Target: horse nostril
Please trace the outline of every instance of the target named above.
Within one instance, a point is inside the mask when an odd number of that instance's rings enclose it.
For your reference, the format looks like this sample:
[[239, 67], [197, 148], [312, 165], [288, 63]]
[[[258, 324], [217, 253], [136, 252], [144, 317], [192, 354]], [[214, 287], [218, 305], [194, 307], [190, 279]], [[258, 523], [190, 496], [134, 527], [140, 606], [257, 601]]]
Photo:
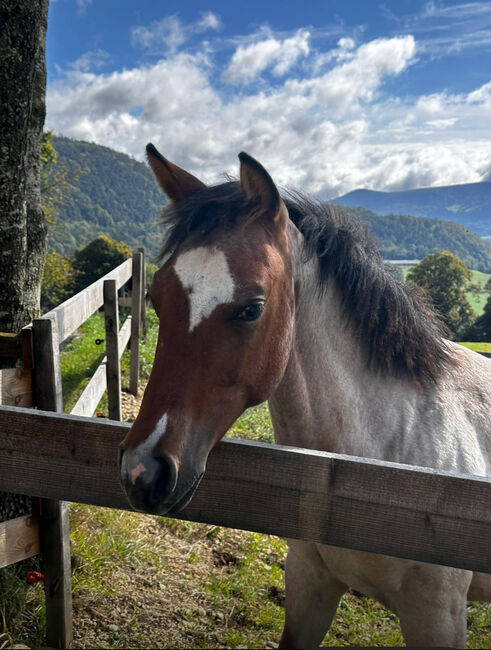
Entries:
[[177, 481], [177, 469], [174, 462], [169, 457], [158, 457], [153, 459], [156, 464], [154, 473], [154, 477], [149, 490], [148, 498], [150, 506], [154, 507], [162, 503], [171, 495], [175, 488]]

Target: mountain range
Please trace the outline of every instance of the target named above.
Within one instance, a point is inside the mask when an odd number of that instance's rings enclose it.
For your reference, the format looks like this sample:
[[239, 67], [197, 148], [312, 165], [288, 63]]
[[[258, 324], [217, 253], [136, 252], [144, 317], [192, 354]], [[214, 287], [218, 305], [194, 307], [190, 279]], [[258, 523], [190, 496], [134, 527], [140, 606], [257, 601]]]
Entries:
[[393, 192], [381, 192], [363, 189], [359, 189], [338, 197], [330, 202], [346, 206], [360, 206], [380, 215], [399, 214], [409, 214], [416, 217], [436, 218], [456, 222], [484, 237], [491, 237], [491, 182], [474, 183], [417, 189]]
[[[76, 248], [83, 246], [100, 234], [104, 234], [118, 241], [123, 241], [133, 248], [144, 246], [151, 261], [157, 256], [164, 234], [159, 225], [159, 215], [166, 201], [148, 166], [124, 154], [96, 144], [55, 136], [52, 141], [57, 152], [59, 164], [68, 169], [66, 186], [56, 225], [51, 231], [49, 247], [66, 256], [72, 256]], [[472, 269], [491, 272], [491, 244], [459, 223], [441, 220], [431, 213], [429, 219], [399, 214], [379, 215], [365, 207], [345, 207], [343, 211], [366, 220], [371, 230], [379, 242], [382, 254], [387, 259], [420, 259], [429, 253], [447, 249], [462, 259]], [[403, 204], [408, 215], [417, 210], [418, 205]], [[446, 190], [449, 197], [452, 189], [471, 186], [455, 186], [448, 188], [432, 188]], [[340, 201], [358, 193], [354, 192], [336, 200]], [[455, 212], [455, 222], [463, 216]], [[420, 191], [414, 190], [403, 194], [411, 195]], [[490, 182], [473, 185], [491, 185]]]

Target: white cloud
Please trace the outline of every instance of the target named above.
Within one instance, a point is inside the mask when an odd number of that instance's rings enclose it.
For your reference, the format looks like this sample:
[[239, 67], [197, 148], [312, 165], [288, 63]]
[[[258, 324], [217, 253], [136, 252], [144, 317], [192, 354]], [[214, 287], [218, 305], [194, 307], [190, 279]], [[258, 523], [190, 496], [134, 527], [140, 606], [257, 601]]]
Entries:
[[[142, 159], [146, 142], [151, 141], [169, 158], [208, 182], [218, 182], [225, 172], [237, 174], [237, 152], [244, 150], [261, 160], [279, 184], [295, 186], [324, 197], [333, 197], [356, 188], [394, 189], [476, 181], [485, 177], [491, 167], [489, 120], [491, 105], [491, 82], [466, 94], [433, 93], [415, 99], [394, 97], [386, 92], [385, 80], [404, 72], [415, 59], [416, 46], [413, 36], [374, 40], [355, 47], [354, 41], [339, 42], [322, 73], [313, 65], [309, 78], [291, 78], [286, 74], [301, 55], [310, 64], [319, 53], [310, 50], [308, 32], [302, 29], [288, 38], [263, 39], [254, 46], [272, 39], [274, 47], [262, 50], [261, 65], [254, 70], [269, 68], [283, 77], [273, 86], [248, 87], [249, 93], [235, 94], [219, 85], [220, 68], [203, 53], [172, 53], [153, 64], [107, 74], [97, 74], [80, 65], [66, 73], [66, 77], [49, 86], [47, 127], [60, 134], [104, 144]], [[238, 64], [237, 49], [228, 66], [237, 65], [234, 78], [240, 78], [247, 66]], [[201, 18], [211, 25], [213, 18]]]
[[284, 76], [300, 58], [309, 55], [309, 43], [310, 33], [306, 30], [298, 30], [294, 36], [281, 40], [271, 37], [246, 46], [240, 45], [236, 50], [228, 67], [223, 76], [225, 80], [232, 83], [237, 82], [249, 82], [270, 66], [274, 75], [279, 76]]
[[75, 70], [83, 71], [87, 72], [91, 70], [99, 68], [108, 63], [111, 59], [109, 53], [101, 49], [89, 51], [82, 55], [70, 65]]
[[145, 50], [158, 50], [164, 48], [171, 52], [175, 52], [187, 41], [195, 34], [199, 34], [211, 29], [215, 31], [220, 28], [220, 21], [219, 17], [210, 11], [203, 14], [200, 19], [193, 23], [183, 24], [176, 15], [168, 16], [159, 21], [152, 22], [149, 27], [143, 26], [133, 27], [131, 31], [131, 42], [134, 47], [140, 47]]
[[93, 0], [75, 0], [78, 11], [80, 14], [84, 14], [86, 11], [88, 6], [92, 5]]

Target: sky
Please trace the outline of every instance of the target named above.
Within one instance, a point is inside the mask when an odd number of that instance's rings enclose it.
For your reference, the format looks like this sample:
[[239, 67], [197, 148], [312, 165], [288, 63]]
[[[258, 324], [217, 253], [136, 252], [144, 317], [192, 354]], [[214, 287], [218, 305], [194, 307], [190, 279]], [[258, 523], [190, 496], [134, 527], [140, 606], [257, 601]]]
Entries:
[[471, 2], [404, 0], [302, 0], [193, 1], [156, 0], [51, 0], [47, 36], [47, 126], [53, 133], [104, 145], [143, 160], [146, 143], [151, 142], [169, 159], [209, 183], [223, 182], [224, 174], [238, 175], [238, 152], [245, 151], [264, 164], [279, 186], [297, 188], [325, 199], [360, 188], [388, 191], [491, 180], [491, 0]]

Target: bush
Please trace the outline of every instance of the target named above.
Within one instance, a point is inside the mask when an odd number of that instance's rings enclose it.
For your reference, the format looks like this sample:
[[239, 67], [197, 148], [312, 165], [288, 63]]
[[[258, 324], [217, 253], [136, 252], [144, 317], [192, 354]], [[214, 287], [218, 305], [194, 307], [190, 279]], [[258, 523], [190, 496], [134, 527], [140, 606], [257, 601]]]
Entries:
[[47, 255], [41, 287], [41, 307], [43, 312], [48, 311], [68, 298], [71, 294], [70, 288], [73, 282], [73, 277], [72, 262], [69, 258], [63, 257], [54, 250]]
[[128, 245], [122, 242], [117, 242], [104, 235], [100, 235], [86, 246], [76, 250], [73, 265], [73, 272], [72, 293], [77, 293], [85, 288], [132, 256], [132, 252]]

